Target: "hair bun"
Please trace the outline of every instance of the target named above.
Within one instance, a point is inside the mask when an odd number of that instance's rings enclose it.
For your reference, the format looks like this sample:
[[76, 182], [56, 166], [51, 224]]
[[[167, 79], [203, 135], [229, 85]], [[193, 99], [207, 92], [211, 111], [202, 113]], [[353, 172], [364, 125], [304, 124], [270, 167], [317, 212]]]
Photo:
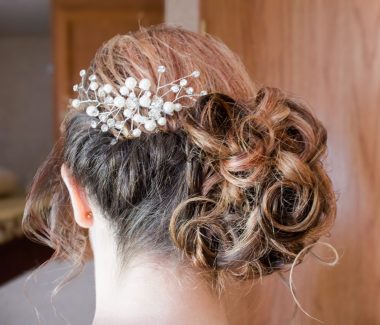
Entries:
[[268, 274], [292, 262], [298, 253], [306, 246], [317, 241], [320, 237], [328, 232], [336, 215], [335, 196], [330, 180], [323, 167], [327, 137], [325, 127], [304, 105], [286, 96], [277, 88], [262, 88], [251, 103], [239, 102], [224, 94], [214, 93], [201, 97], [193, 109], [189, 110], [182, 116], [182, 123], [189, 140], [189, 154], [188, 175], [202, 169], [202, 178], [188, 185], [191, 198], [178, 206], [171, 219], [170, 228], [173, 241], [197, 265], [219, 274], [226, 272], [240, 278], [247, 278]]

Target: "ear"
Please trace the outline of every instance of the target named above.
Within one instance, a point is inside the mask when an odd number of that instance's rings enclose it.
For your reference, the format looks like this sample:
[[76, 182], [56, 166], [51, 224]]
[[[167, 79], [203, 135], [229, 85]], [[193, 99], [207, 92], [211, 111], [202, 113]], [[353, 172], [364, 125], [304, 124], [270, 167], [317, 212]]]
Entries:
[[86, 228], [90, 228], [93, 224], [93, 219], [87, 196], [84, 188], [80, 187], [68, 167], [64, 163], [61, 167], [61, 175], [66, 186], [69, 192], [70, 198], [74, 213], [75, 220], [80, 227]]

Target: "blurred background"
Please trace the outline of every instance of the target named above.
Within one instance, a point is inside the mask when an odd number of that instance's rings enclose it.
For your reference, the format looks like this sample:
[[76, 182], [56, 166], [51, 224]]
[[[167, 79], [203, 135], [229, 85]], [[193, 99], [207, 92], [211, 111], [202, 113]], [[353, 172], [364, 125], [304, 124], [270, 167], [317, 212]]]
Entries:
[[[335, 268], [324, 267], [311, 257], [295, 271], [295, 279], [298, 299], [309, 313], [329, 324], [380, 324], [380, 48], [380, 1], [373, 0], [163, 0], [0, 0], [0, 264], [0, 324], [39, 324], [32, 306], [36, 306], [47, 324], [61, 324], [62, 320], [57, 317], [48, 298], [53, 287], [48, 284], [64, 272], [66, 265], [51, 266], [32, 281], [25, 293], [24, 284], [32, 269], [50, 257], [50, 249], [31, 242], [22, 235], [20, 223], [25, 201], [25, 193], [37, 169], [48, 153], [58, 135], [59, 128], [80, 69], [86, 66], [101, 43], [116, 34], [163, 22], [178, 24], [188, 29], [217, 36], [241, 56], [258, 88], [265, 85], [279, 87], [307, 102], [328, 129], [329, 156], [326, 165], [334, 183], [338, 198], [338, 218], [330, 237], [324, 240], [334, 245], [342, 258]], [[278, 276], [269, 276], [247, 298], [246, 303], [252, 305], [252, 314], [235, 316], [237, 324], [318, 324], [299, 311], [294, 315], [295, 305], [289, 290]], [[57, 297], [57, 307], [72, 324], [90, 324], [93, 311], [93, 277], [90, 263], [85, 272]], [[319, 251], [326, 257], [328, 252]]]

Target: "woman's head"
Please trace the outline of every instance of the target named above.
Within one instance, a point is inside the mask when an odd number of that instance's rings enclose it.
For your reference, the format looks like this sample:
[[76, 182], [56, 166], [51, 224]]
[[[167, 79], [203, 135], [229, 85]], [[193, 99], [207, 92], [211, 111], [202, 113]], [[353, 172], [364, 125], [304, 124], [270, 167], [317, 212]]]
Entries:
[[138, 138], [128, 138], [111, 145], [114, 134], [89, 127], [91, 120], [83, 108], [71, 109], [63, 124], [61, 138], [36, 176], [28, 199], [24, 220], [25, 229], [53, 247], [57, 256], [69, 257], [79, 261], [83, 259], [87, 243], [87, 232], [74, 221], [69, 194], [61, 179], [60, 170], [63, 164], [94, 205], [98, 206], [113, 232], [121, 264], [133, 255], [145, 252], [177, 258], [179, 262], [191, 263], [217, 282], [225, 276], [242, 279], [253, 278], [272, 273], [291, 263], [303, 248], [316, 241], [329, 230], [335, 217], [335, 197], [330, 180], [323, 166], [326, 149], [326, 130], [306, 107], [273, 88], [262, 88], [257, 92], [241, 62], [224, 44], [209, 36], [204, 36], [177, 28], [162, 25], [112, 38], [99, 49], [88, 70], [95, 75], [101, 84], [110, 83], [115, 89], [119, 89], [127, 77], [148, 78], [154, 84], [158, 78], [157, 67], [165, 64], [166, 70], [162, 82], [169, 82], [199, 69], [201, 76], [191, 82], [196, 92], [206, 89], [209, 95], [202, 96], [190, 107], [167, 117], [167, 124], [157, 132], [143, 132]]

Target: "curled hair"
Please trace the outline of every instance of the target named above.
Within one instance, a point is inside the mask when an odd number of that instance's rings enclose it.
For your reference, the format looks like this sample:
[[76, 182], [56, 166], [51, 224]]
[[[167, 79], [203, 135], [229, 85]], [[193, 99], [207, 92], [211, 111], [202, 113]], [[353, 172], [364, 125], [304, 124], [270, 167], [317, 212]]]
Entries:
[[[170, 225], [172, 240], [199, 266], [212, 269], [216, 272], [229, 273], [242, 279], [269, 274], [293, 262], [298, 253], [305, 247], [315, 242], [330, 229], [336, 213], [335, 199], [330, 180], [323, 167], [322, 160], [326, 152], [326, 130], [307, 108], [284, 95], [280, 90], [273, 88], [262, 88], [252, 103], [241, 103], [223, 94], [213, 93], [200, 99], [195, 110], [189, 110], [183, 120], [183, 124], [197, 152], [189, 168], [189, 173], [202, 171], [203, 181], [194, 184], [192, 192], [200, 194], [183, 202], [174, 212]], [[188, 205], [193, 212], [189, 218]]]
[[90, 128], [90, 119], [83, 110], [78, 109], [69, 111], [62, 126], [62, 136], [46, 161], [37, 173], [29, 195], [24, 217], [24, 227], [27, 232], [55, 249], [55, 257], [69, 258], [80, 264], [86, 256], [88, 237], [86, 232], [78, 227], [73, 218], [68, 193], [60, 177], [60, 167], [64, 163], [68, 166], [78, 183], [85, 188], [92, 202], [98, 206], [114, 231], [121, 262], [140, 252], [153, 252], [162, 256], [173, 256], [204, 271], [219, 286], [223, 277], [230, 276], [236, 279], [251, 279], [277, 271], [292, 263], [299, 252], [328, 232], [335, 218], [336, 208], [334, 190], [323, 165], [326, 152], [327, 132], [318, 119], [302, 104], [274, 88], [263, 88], [257, 91], [239, 59], [224, 44], [210, 36], [204, 36], [177, 28], [160, 25], [112, 38], [99, 49], [89, 68], [103, 82], [119, 88], [126, 76], [144, 77], [157, 80], [156, 67], [164, 62], [167, 69], [165, 75], [170, 81], [197, 68], [203, 73], [194, 85], [195, 91], [207, 89], [209, 94], [198, 99], [194, 106], [183, 110], [168, 118], [168, 123], [157, 133], [144, 133], [138, 138], [119, 141], [114, 147], [109, 144], [114, 135]]

